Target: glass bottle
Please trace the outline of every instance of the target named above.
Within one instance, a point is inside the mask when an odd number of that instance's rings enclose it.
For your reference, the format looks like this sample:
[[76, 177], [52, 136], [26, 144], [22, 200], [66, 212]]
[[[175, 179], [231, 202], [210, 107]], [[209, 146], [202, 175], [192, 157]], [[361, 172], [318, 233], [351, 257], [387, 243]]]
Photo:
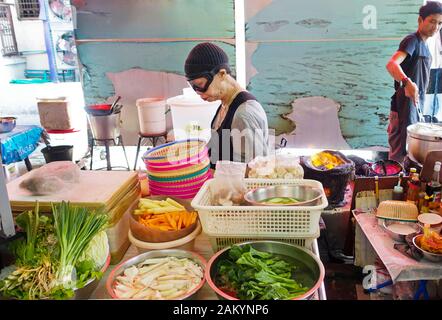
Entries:
[[433, 175], [432, 176], [431, 181], [427, 184], [426, 188], [426, 192], [428, 196], [434, 195], [433, 194], [433, 193], [442, 191], [442, 186], [439, 179], [441, 167], [441, 162], [437, 161], [436, 161], [434, 165]]
[[411, 168], [410, 171], [410, 179], [408, 182], [408, 187], [406, 201], [412, 202], [418, 205], [419, 196], [420, 188], [420, 183], [419, 174], [417, 173], [415, 168]]
[[394, 185], [393, 194], [393, 200], [403, 201], [403, 195], [404, 197], [403, 186], [402, 188], [401, 183], [403, 176], [403, 172], [400, 172], [399, 176], [398, 183], [395, 187]]
[[421, 209], [421, 213], [428, 213], [429, 211], [429, 206], [430, 198], [427, 194], [424, 199], [424, 202]]

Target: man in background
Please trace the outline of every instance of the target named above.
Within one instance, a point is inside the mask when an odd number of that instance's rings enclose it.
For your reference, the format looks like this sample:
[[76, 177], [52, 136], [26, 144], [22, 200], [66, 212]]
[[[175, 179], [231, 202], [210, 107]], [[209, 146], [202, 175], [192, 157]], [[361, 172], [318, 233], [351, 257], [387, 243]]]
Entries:
[[402, 162], [407, 153], [406, 149], [407, 127], [412, 124], [418, 122], [418, 117], [417, 108], [423, 109], [425, 96], [429, 81], [431, 61], [431, 56], [426, 41], [440, 31], [442, 24], [442, 3], [435, 1], [429, 1], [419, 9], [418, 30], [414, 33], [408, 35], [401, 42], [398, 49], [390, 59], [386, 66], [388, 71], [395, 81], [394, 85], [395, 91], [391, 101], [391, 109], [388, 130], [388, 141], [390, 146], [389, 159]]

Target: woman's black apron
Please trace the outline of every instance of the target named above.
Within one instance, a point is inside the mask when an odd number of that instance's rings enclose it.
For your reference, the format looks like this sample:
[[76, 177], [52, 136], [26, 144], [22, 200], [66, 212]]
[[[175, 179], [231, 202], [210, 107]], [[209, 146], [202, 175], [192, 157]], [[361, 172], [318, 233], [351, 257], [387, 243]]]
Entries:
[[229, 107], [226, 115], [220, 126], [217, 130], [213, 130], [214, 123], [221, 109], [221, 105], [218, 109], [213, 119], [211, 124], [212, 132], [211, 138], [208, 145], [211, 162], [211, 168], [214, 169], [217, 161], [220, 160], [228, 160], [233, 161], [233, 147], [231, 137], [231, 128], [234, 116], [239, 106], [245, 102], [249, 100], [257, 100], [253, 95], [246, 91], [242, 91], [236, 96], [232, 102]]

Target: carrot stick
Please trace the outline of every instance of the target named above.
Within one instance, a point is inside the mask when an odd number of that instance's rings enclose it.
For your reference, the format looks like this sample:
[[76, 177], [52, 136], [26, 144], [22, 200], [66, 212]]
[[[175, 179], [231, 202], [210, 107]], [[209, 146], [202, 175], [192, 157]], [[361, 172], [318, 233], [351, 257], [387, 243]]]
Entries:
[[197, 216], [196, 212], [192, 212], [191, 215], [192, 215], [191, 222], [190, 224], [194, 224], [196, 221]]
[[182, 229], [183, 228], [183, 224], [184, 214], [180, 214], [179, 220], [177, 226], [178, 230]]
[[178, 230], [177, 227], [175, 220], [167, 213], [165, 215], [168, 222], [170, 223], [171, 227], [175, 229], [176, 230]]

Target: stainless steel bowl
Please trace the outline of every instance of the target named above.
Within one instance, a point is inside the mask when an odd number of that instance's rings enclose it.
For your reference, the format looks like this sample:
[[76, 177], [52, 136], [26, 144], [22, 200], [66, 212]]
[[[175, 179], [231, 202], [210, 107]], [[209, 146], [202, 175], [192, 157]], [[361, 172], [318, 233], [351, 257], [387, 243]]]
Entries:
[[[85, 300], [89, 299], [91, 295], [98, 286], [100, 279], [94, 278], [95, 279], [90, 279], [85, 285], [84, 287], [77, 289], [74, 290], [74, 296], [71, 300]], [[100, 271], [103, 275], [104, 274], [109, 266], [111, 258], [111, 255], [109, 254], [103, 266]]]
[[[126, 269], [132, 266], [140, 263], [147, 259], [156, 258], [167, 257], [171, 257], [186, 258], [190, 259], [196, 263], [202, 268], [203, 272], [205, 272], [206, 266], [207, 263], [203, 257], [196, 253], [191, 251], [175, 249], [166, 249], [162, 250], [155, 250], [143, 253], [127, 260], [122, 262], [113, 269], [110, 273], [107, 279], [106, 284], [106, 288], [108, 293], [112, 298], [117, 299], [117, 298], [114, 292], [114, 283], [117, 277], [121, 275], [124, 271]], [[199, 285], [195, 289], [180, 297], [176, 300], [183, 300], [192, 299], [205, 283], [205, 278], [203, 277]]]
[[383, 223], [383, 227], [387, 234], [394, 240], [398, 242], [402, 242], [404, 243], [406, 242], [405, 237], [408, 235], [397, 233], [390, 229], [388, 227], [394, 224], [398, 224], [407, 225], [413, 228], [415, 230], [412, 233], [420, 231], [420, 227], [417, 223], [411, 222], [402, 221], [394, 220], [390, 220], [384, 219]]
[[12, 131], [16, 126], [16, 118], [14, 117], [0, 117], [0, 133], [6, 133]]
[[[313, 206], [318, 204], [323, 194], [323, 190], [304, 185], [276, 185], [278, 186], [262, 187], [258, 188], [250, 191], [246, 193], [244, 197], [246, 201], [255, 206]], [[299, 202], [287, 204], [278, 204], [262, 203], [264, 200], [275, 197], [291, 197], [299, 200]]]
[[423, 235], [422, 234], [414, 237], [413, 238], [413, 245], [423, 254], [424, 258], [430, 261], [435, 262], [442, 262], [442, 254], [439, 254], [431, 253], [422, 249], [420, 246], [420, 241]]
[[[264, 240], [252, 241], [236, 244], [241, 247], [249, 244], [255, 249], [260, 251], [267, 252], [287, 257], [287, 259], [298, 267], [297, 275], [298, 275], [297, 281], [301, 281], [302, 284], [311, 288], [306, 293], [295, 298], [292, 300], [305, 300], [312, 299], [324, 280], [325, 274], [325, 269], [320, 259], [310, 251], [299, 246], [283, 242]], [[215, 283], [215, 279], [217, 275], [219, 262], [227, 257], [230, 246], [216, 253], [208, 262], [205, 275], [208, 285], [212, 288], [220, 299], [234, 300], [238, 300], [237, 298], [221, 290]]]

